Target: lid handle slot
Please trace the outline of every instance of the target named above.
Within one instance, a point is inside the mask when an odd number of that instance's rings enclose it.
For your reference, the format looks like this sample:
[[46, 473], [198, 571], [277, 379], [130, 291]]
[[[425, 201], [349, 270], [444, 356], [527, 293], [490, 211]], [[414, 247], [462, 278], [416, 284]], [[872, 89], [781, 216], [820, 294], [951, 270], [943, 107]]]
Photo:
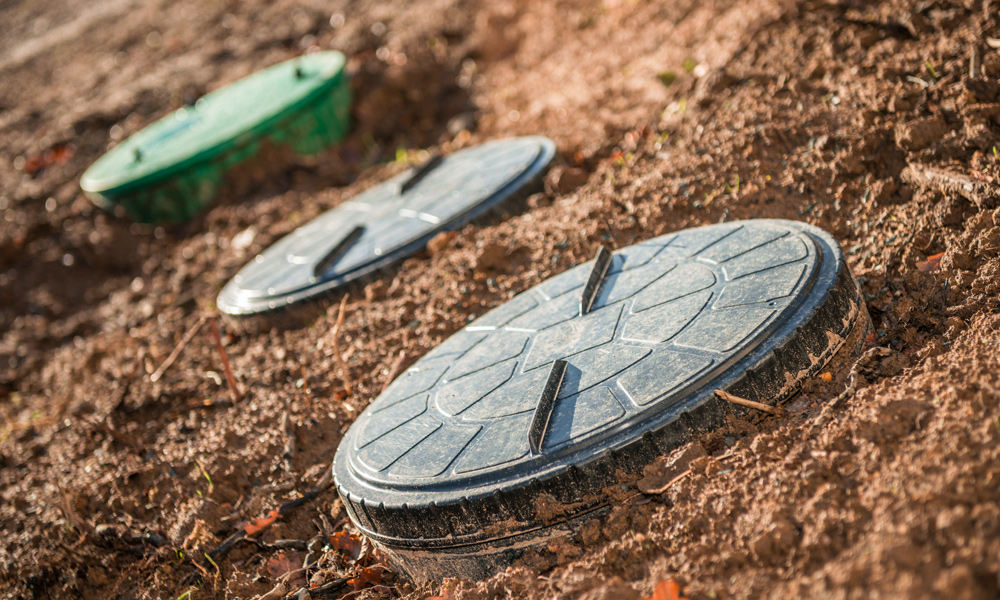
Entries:
[[327, 272], [340, 257], [344, 255], [351, 246], [353, 246], [365, 231], [365, 225], [357, 225], [335, 245], [331, 249], [321, 260], [317, 262], [313, 270], [314, 276], [319, 276]]
[[583, 290], [580, 302], [580, 316], [585, 315], [590, 312], [591, 308], [606, 274], [612, 258], [612, 254], [606, 247], [602, 246], [599, 249], [586, 284]]
[[400, 184], [399, 194], [403, 194], [412, 188], [424, 178], [433, 170], [440, 165], [444, 158], [442, 154], [436, 154], [419, 166], [415, 168], [409, 177], [405, 181]]
[[541, 453], [541, 448], [545, 433], [548, 427], [553, 407], [562, 384], [567, 366], [567, 362], [562, 359], [556, 359], [553, 363], [540, 398], [533, 415], [528, 434], [528, 441], [531, 452], [536, 455]]

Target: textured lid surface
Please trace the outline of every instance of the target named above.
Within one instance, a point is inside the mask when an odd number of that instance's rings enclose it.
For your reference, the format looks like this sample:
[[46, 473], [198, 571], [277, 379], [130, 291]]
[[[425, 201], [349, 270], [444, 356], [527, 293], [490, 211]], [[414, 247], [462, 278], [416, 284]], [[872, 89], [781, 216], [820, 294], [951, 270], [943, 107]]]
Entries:
[[303, 55], [255, 73], [200, 98], [193, 106], [183, 107], [136, 133], [103, 156], [85, 172], [80, 187], [89, 192], [124, 191], [161, 181], [176, 172], [217, 155], [234, 146], [244, 135], [263, 130], [284, 115], [294, 112], [337, 84], [343, 75], [345, 56], [339, 52], [329, 51]]
[[[697, 228], [648, 240], [578, 266], [527, 291], [476, 320], [426, 355], [395, 381], [363, 412], [339, 445], [334, 468], [338, 488], [363, 529], [387, 539], [468, 533], [511, 515], [527, 515], [542, 491], [577, 502], [585, 491], [586, 465], [611, 456], [602, 473], [637, 470], [649, 456], [621, 449], [654, 438], [660, 451], [682, 442], [686, 431], [717, 425], [718, 415], [700, 412], [718, 388], [773, 402], [808, 370], [822, 367], [853, 327], [860, 313], [856, 285], [833, 238], [813, 226], [786, 221], [759, 220]], [[545, 487], [546, 481], [577, 466], [574, 483], [563, 494]], [[748, 372], [759, 373], [758, 381], [748, 382]], [[460, 507], [446, 515], [448, 504]]]
[[545, 137], [525, 137], [487, 143], [433, 160], [370, 189], [325, 213], [281, 239], [243, 267], [221, 292], [218, 301], [219, 309], [231, 314], [253, 313], [284, 306], [333, 289], [420, 250], [432, 236], [441, 231], [459, 227], [520, 191], [547, 167], [554, 155], [555, 145]]

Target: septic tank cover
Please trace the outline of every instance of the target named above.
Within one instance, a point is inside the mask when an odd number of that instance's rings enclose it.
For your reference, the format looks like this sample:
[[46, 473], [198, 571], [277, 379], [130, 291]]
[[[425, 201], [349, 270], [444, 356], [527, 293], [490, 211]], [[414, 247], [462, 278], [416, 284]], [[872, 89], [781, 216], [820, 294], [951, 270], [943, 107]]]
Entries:
[[249, 262], [223, 289], [216, 303], [221, 311], [233, 315], [255, 314], [286, 306], [327, 293], [421, 250], [432, 237], [441, 231], [455, 229], [511, 199], [534, 189], [554, 156], [555, 147], [552, 141], [541, 137], [524, 137], [491, 142], [434, 159], [370, 189], [321, 215], [283, 238]]
[[375, 399], [348, 431], [336, 454], [334, 469], [338, 489], [355, 523], [380, 546], [403, 571], [418, 580], [454, 576], [486, 576], [513, 560], [522, 549], [555, 532], [538, 514], [538, 501], [564, 503], [567, 522], [607, 503], [599, 491], [690, 439], [691, 432], [720, 426], [728, 413], [743, 414], [747, 409], [715, 399], [715, 389], [771, 404], [786, 399], [805, 377], [816, 374], [850, 336], [852, 345], [867, 328], [868, 316], [836, 240], [814, 226], [788, 221], [760, 220], [696, 228], [652, 239], [597, 258], [532, 288], [471, 323], [418, 361]]
[[299, 155], [314, 154], [343, 138], [348, 130], [351, 97], [349, 84], [344, 72], [345, 58], [341, 52], [329, 51], [308, 54], [264, 69], [221, 88], [155, 122], [124, 141], [95, 162], [83, 175], [80, 186], [96, 204], [108, 210], [120, 204], [138, 222], [182, 221], [191, 217], [215, 199], [231, 169], [258, 156], [265, 146], [288, 149]]

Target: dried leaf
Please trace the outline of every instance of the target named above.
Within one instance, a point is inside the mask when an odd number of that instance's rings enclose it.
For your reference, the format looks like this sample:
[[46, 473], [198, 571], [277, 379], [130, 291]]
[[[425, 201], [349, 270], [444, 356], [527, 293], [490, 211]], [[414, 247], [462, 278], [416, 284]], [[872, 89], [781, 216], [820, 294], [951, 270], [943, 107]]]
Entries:
[[297, 552], [291, 552], [289, 553], [281, 553], [269, 559], [267, 565], [267, 570], [271, 577], [278, 579], [287, 575], [287, 582], [290, 589], [294, 590], [308, 585], [305, 576], [305, 572], [302, 568], [302, 561]]
[[244, 527], [244, 529], [247, 535], [254, 535], [260, 532], [266, 528], [278, 518], [278, 510], [270, 510], [266, 516], [256, 518], [249, 524]]
[[271, 577], [278, 578], [287, 573], [298, 570], [302, 568], [302, 562], [297, 552], [286, 553], [282, 552], [269, 559], [267, 565], [267, 570]]
[[359, 591], [365, 588], [375, 586], [379, 584], [381, 580], [381, 567], [374, 567], [372, 568], [361, 568], [356, 577], [349, 580], [347, 583], [353, 587], [355, 591]]
[[66, 144], [57, 144], [41, 154], [29, 157], [25, 161], [23, 171], [31, 177], [49, 166], [56, 164], [64, 164], [70, 160], [74, 155], [74, 151], [73, 147]]
[[915, 264], [919, 272], [934, 272], [940, 269], [941, 260], [944, 255], [943, 252], [928, 257], [926, 261], [920, 261]]
[[362, 540], [356, 535], [351, 534], [346, 531], [342, 531], [331, 536], [331, 547], [335, 549], [343, 552], [349, 557], [352, 562], [357, 561], [360, 556], [362, 548]]
[[681, 596], [681, 588], [679, 584], [672, 579], [668, 579], [659, 583], [654, 589], [652, 596], [644, 600], [691, 600], [685, 596]]

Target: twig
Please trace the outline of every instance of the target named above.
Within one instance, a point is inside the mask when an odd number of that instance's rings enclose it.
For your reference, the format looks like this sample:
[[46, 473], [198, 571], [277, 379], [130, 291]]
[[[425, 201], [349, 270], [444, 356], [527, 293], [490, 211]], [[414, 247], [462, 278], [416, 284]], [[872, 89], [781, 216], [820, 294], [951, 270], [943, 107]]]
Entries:
[[893, 351], [884, 347], [874, 347], [865, 352], [858, 360], [852, 368], [849, 377], [849, 384], [845, 390], [834, 399], [826, 405], [811, 426], [808, 433], [811, 434], [817, 429], [823, 426], [832, 419], [834, 410], [838, 408], [840, 404], [850, 398], [856, 393], [858, 380], [860, 374], [860, 370], [866, 366], [875, 358], [880, 358], [890, 356]]
[[204, 465], [199, 459], [195, 458], [195, 461], [201, 472], [201, 473], [208, 483], [208, 492], [210, 496], [214, 490], [214, 483], [212, 480], [210, 475]]
[[325, 538], [329, 539], [333, 533], [334, 529], [330, 523], [328, 518], [325, 513], [326, 512], [320, 511], [319, 516], [320, 522], [317, 528]]
[[283, 459], [285, 469], [289, 474], [293, 474], [293, 458], [295, 451], [295, 432], [290, 418], [290, 414], [288, 410], [283, 413], [282, 420], [282, 429], [284, 434], [285, 440]]
[[149, 378], [153, 382], [158, 381], [169, 367], [174, 363], [184, 349], [198, 332], [206, 321], [206, 317], [202, 316], [185, 334], [177, 345], [160, 366], [154, 372]]
[[314, 598], [322, 598], [327, 597], [331, 598], [338, 597], [340, 592], [347, 584], [348, 578], [344, 577], [332, 581], [312, 589], [308, 590], [310, 595]]
[[657, 494], [661, 494], [665, 492], [674, 485], [678, 483], [691, 474], [691, 470], [687, 469], [672, 479], [666, 484], [658, 488], [648, 490], [646, 493], [654, 495]]
[[[279, 516], [285, 515], [300, 506], [309, 502], [324, 492], [332, 483], [332, 468], [327, 468], [323, 476], [314, 488], [301, 497], [281, 505], [277, 512]], [[211, 559], [215, 559], [220, 557], [227, 553], [236, 543], [245, 538], [247, 534], [244, 528], [232, 534], [217, 547], [208, 554]]]
[[260, 540], [252, 539], [248, 539], [243, 540], [249, 543], [252, 543], [263, 549], [272, 550], [292, 550], [303, 551], [307, 550], [307, 543], [300, 540], [280, 540], [270, 543], [261, 542]]
[[397, 358], [390, 369], [388, 376], [382, 389], [383, 393], [399, 374], [406, 358], [406, 354], [405, 350], [401, 350]]
[[1000, 195], [995, 186], [960, 173], [956, 173], [938, 168], [912, 164], [902, 170], [901, 177], [903, 181], [916, 187], [936, 189], [946, 194], [956, 194], [964, 197], [981, 208], [991, 208], [1000, 203]]
[[106, 424], [92, 419], [89, 423], [92, 427], [108, 435], [115, 440], [137, 451], [142, 449], [139, 443], [132, 437]]
[[64, 490], [60, 490], [61, 499], [60, 508], [66, 517], [77, 530], [86, 535], [90, 535], [94, 533], [94, 527], [79, 515], [72, 506], [72, 494]]
[[173, 414], [179, 414], [188, 411], [201, 409], [226, 408], [233, 406], [233, 404], [231, 400], [223, 398], [218, 400], [204, 400], [194, 401], [187, 404], [180, 408], [178, 412]]
[[721, 390], [715, 390], [714, 393], [719, 399], [772, 414], [776, 416], [783, 417], [787, 415], [787, 411], [783, 408], [779, 406], [772, 406], [758, 402], [742, 398]]
[[210, 317], [211, 333], [214, 342], [220, 355], [223, 365], [225, 374], [233, 399], [234, 404], [240, 403], [243, 397], [232, 371], [229, 360], [221, 339], [216, 317]]
[[303, 389], [307, 395], [311, 395], [311, 392], [308, 379], [305, 368], [303, 363], [300, 367], [300, 373], [303, 383]]
[[217, 547], [208, 554], [209, 557], [215, 559], [223, 556], [238, 542], [246, 537], [246, 532], [242, 528], [229, 536]]
[[345, 294], [340, 304], [337, 319], [333, 329], [331, 333], [335, 355], [340, 368], [345, 389], [349, 395], [353, 395], [353, 388], [351, 383], [347, 365], [340, 350], [339, 337], [340, 330], [345, 316], [346, 305], [350, 295]]
[[255, 597], [255, 600], [278, 600], [284, 597], [288, 590], [284, 582], [279, 582], [272, 590], [262, 595]]

